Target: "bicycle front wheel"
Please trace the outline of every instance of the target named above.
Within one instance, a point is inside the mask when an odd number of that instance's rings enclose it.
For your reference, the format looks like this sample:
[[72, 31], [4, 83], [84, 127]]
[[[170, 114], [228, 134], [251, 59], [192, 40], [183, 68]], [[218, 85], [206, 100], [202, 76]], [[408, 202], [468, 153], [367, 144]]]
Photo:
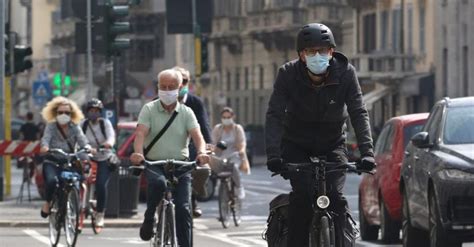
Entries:
[[228, 180], [221, 181], [219, 188], [219, 208], [220, 220], [222, 224], [223, 228], [228, 228], [230, 224], [229, 220], [230, 208], [230, 200], [229, 193], [228, 182]]
[[55, 195], [51, 203], [49, 213], [49, 236], [50, 242], [53, 247], [57, 246], [57, 245], [59, 241], [61, 229], [61, 223], [59, 209], [59, 201], [56, 195]]
[[71, 188], [67, 193], [66, 207], [64, 221], [64, 226], [66, 238], [66, 242], [68, 246], [75, 246], [75, 245], [79, 231], [78, 232], [79, 220], [79, 197], [78, 192], [75, 188]]
[[239, 199], [235, 192], [235, 187], [233, 184], [232, 195], [232, 200], [231, 207], [233, 216], [234, 224], [237, 228], [240, 225], [241, 221], [241, 216], [242, 200]]
[[313, 222], [311, 226], [309, 234], [310, 247], [332, 247], [331, 242], [331, 230], [330, 221], [328, 217], [324, 215], [318, 220], [313, 220]]
[[169, 244], [165, 246], [176, 247], [177, 247], [178, 243], [176, 233], [176, 224], [175, 211], [175, 207], [173, 204], [169, 204], [166, 209], [167, 220], [165, 226], [165, 238]]

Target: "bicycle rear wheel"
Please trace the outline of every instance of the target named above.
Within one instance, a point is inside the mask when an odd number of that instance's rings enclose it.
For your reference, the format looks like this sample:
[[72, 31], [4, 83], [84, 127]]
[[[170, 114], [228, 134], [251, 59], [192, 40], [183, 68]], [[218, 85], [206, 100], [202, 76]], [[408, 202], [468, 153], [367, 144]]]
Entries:
[[229, 219], [230, 209], [230, 202], [228, 185], [228, 181], [226, 180], [221, 180], [221, 182], [219, 188], [219, 208], [220, 220], [222, 224], [223, 228], [228, 228], [230, 225]]
[[78, 229], [79, 223], [79, 198], [77, 189], [72, 188], [67, 192], [66, 203], [66, 207], [64, 221], [64, 227], [66, 238], [66, 242], [68, 246], [75, 246], [76, 241], [79, 233]]
[[164, 246], [174, 247], [178, 247], [178, 243], [176, 233], [176, 225], [175, 210], [175, 206], [171, 204], [169, 204], [166, 209], [166, 214], [167, 220], [165, 226], [165, 238], [167, 245]]
[[231, 195], [233, 199], [232, 198], [231, 208], [233, 216], [234, 224], [237, 228], [240, 225], [241, 221], [241, 216], [242, 200], [239, 199], [238, 196], [235, 195], [235, 187], [233, 183], [232, 185], [232, 191]]
[[57, 245], [59, 241], [61, 229], [61, 222], [59, 208], [59, 201], [57, 195], [55, 195], [51, 203], [49, 213], [49, 236], [50, 242], [53, 247], [57, 246]]

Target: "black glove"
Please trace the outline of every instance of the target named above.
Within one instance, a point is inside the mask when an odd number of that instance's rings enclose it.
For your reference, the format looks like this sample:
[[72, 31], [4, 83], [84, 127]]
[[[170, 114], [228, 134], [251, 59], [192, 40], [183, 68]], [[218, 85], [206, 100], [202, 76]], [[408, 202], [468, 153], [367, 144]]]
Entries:
[[267, 161], [267, 167], [271, 172], [276, 173], [280, 172], [283, 168], [283, 162], [281, 158], [272, 158]]
[[370, 156], [363, 156], [358, 164], [358, 168], [361, 170], [366, 171], [372, 171], [376, 166], [374, 158]]

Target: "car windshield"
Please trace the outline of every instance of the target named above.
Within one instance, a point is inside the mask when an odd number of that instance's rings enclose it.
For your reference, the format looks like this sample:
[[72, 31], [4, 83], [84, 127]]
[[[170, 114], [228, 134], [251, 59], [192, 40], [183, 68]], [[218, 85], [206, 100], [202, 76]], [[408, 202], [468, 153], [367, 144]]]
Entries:
[[448, 108], [446, 120], [444, 129], [444, 133], [443, 140], [445, 144], [461, 144], [474, 143], [474, 111], [473, 107], [457, 107], [455, 108]]
[[405, 149], [412, 137], [416, 134], [421, 131], [424, 125], [423, 121], [422, 123], [420, 123], [409, 125], [404, 127], [404, 144], [403, 148]]
[[127, 139], [133, 134], [134, 130], [135, 129], [119, 129], [118, 135], [117, 138], [117, 148], [120, 148]]

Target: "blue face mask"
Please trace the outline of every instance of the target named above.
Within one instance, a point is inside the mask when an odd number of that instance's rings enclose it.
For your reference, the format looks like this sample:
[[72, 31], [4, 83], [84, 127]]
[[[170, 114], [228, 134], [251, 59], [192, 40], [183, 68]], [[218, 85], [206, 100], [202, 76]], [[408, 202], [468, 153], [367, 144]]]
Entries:
[[313, 73], [318, 75], [326, 72], [328, 67], [329, 67], [329, 62], [331, 58], [330, 54], [320, 55], [318, 51], [314, 56], [309, 56], [305, 55], [307, 68]]
[[97, 120], [101, 115], [101, 113], [99, 112], [88, 112], [87, 116], [89, 117], [87, 118], [93, 121]]
[[179, 92], [179, 97], [184, 97], [189, 91], [189, 87], [187, 86], [184, 87], [183, 86]]

